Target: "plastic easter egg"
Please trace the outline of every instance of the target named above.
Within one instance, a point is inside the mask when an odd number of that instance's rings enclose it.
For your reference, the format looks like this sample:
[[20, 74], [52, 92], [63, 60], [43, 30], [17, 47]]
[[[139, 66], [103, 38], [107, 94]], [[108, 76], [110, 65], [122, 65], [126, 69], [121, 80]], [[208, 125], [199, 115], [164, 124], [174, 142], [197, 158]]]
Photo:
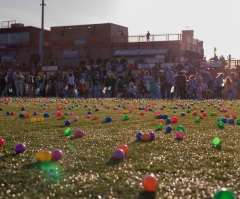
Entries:
[[168, 115], [164, 114], [162, 119], [167, 119], [168, 117]]
[[72, 123], [70, 122], [72, 121], [66, 120], [64, 124], [66, 125], [64, 126], [68, 126]]
[[150, 138], [150, 140], [154, 140], [156, 136], [154, 132], [149, 132]]
[[212, 144], [216, 147], [220, 147], [222, 144], [221, 140], [219, 139], [221, 138], [216, 137], [214, 139], [213, 137]]
[[144, 141], [150, 141], [151, 139], [151, 137], [149, 133], [145, 133], [141, 136], [141, 140]]
[[216, 113], [212, 112], [211, 111], [210, 116], [215, 116], [215, 114]]
[[77, 122], [79, 118], [77, 117], [79, 116], [75, 116], [72, 121], [75, 122]]
[[43, 151], [39, 151], [36, 155], [36, 160], [40, 162], [48, 162], [48, 161], [52, 160], [52, 155], [51, 151], [45, 150], [41, 150]]
[[19, 114], [19, 118], [25, 118], [25, 115], [23, 114]]
[[30, 114], [26, 114], [25, 117], [25, 118], [29, 118], [27, 119], [31, 118], [31, 115]]
[[36, 112], [33, 113], [34, 117], [35, 116], [39, 114]]
[[182, 117], [186, 116], [185, 112], [182, 112], [181, 115]]
[[237, 119], [236, 122], [237, 125], [240, 125], [240, 119]]
[[68, 115], [71, 116], [73, 115], [73, 112], [70, 111], [69, 113], [68, 111]]
[[161, 123], [159, 124], [157, 124], [157, 130], [162, 130], [163, 126]]
[[50, 115], [48, 113], [44, 113], [43, 117], [46, 118], [48, 118]]
[[228, 121], [229, 124], [234, 124], [234, 122], [235, 122], [233, 118], [230, 118]]
[[194, 116], [198, 115], [197, 114], [197, 112], [195, 111], [191, 114]]
[[227, 123], [227, 118], [222, 118], [222, 122], [225, 123]]
[[35, 118], [31, 118], [31, 121], [30, 119], [31, 123], [34, 123], [38, 120]]
[[125, 158], [125, 154], [123, 150], [121, 149], [115, 149], [112, 156], [115, 160], [123, 160]]
[[227, 188], [222, 188], [222, 189], [215, 192], [214, 195], [214, 199], [235, 199], [234, 193], [232, 191], [225, 189]]
[[15, 115], [15, 112], [12, 111], [11, 113], [10, 111], [10, 115], [13, 116]]
[[117, 149], [122, 149], [124, 151], [125, 155], [127, 155], [129, 151], [129, 149], [127, 145], [120, 145], [115, 148]]
[[100, 117], [98, 115], [94, 115], [93, 118], [93, 120], [96, 120]]
[[158, 181], [157, 177], [153, 174], [149, 174], [151, 175], [145, 175], [143, 179], [142, 180], [142, 185], [145, 191], [149, 192], [153, 192], [157, 191], [158, 187]]
[[4, 139], [0, 137], [0, 147], [3, 146], [4, 142]]
[[182, 131], [177, 131], [175, 136], [176, 136], [177, 139], [183, 139], [184, 137], [184, 132]]
[[130, 118], [130, 116], [126, 115], [123, 117], [123, 120], [129, 120]]
[[91, 117], [91, 115], [90, 114], [86, 114], [85, 118], [88, 119], [92, 118]]
[[44, 117], [39, 117], [39, 121], [42, 122], [44, 122]]
[[185, 132], [185, 128], [181, 125], [180, 125], [176, 127], [176, 131], [181, 131]]
[[78, 138], [82, 138], [81, 137], [85, 136], [85, 132], [81, 130], [76, 130], [74, 133], [74, 137]]
[[237, 119], [237, 115], [235, 114], [233, 114], [232, 117], [233, 119]]
[[67, 136], [71, 135], [72, 133], [71, 127], [70, 129], [69, 127], [64, 130], [64, 135]]
[[158, 122], [159, 123], [164, 124], [164, 120], [163, 119], [159, 119]]
[[171, 117], [171, 122], [173, 123], [177, 123], [178, 122], [178, 118], [177, 117], [173, 117], [172, 119]]
[[136, 135], [136, 139], [139, 140], [141, 140], [141, 138], [143, 134], [142, 132], [138, 132]]
[[25, 145], [20, 143], [16, 145], [14, 149], [17, 154], [23, 153], [26, 149]]
[[224, 122], [220, 121], [218, 123], [218, 127], [221, 128], [225, 127], [224, 126]]
[[105, 120], [106, 123], [108, 123], [112, 121], [112, 118], [110, 117], [106, 117]]
[[58, 149], [56, 149], [51, 152], [52, 154], [52, 160], [57, 161], [61, 160], [63, 155], [62, 151]]
[[166, 132], [170, 133], [172, 131], [172, 127], [170, 125], [166, 127]]
[[143, 116], [146, 114], [143, 112], [141, 112], [140, 115]]
[[171, 123], [171, 119], [169, 118], [168, 117], [165, 121], [167, 125], [168, 124]]
[[195, 120], [196, 123], [200, 123], [200, 119], [201, 121], [200, 117], [197, 117]]

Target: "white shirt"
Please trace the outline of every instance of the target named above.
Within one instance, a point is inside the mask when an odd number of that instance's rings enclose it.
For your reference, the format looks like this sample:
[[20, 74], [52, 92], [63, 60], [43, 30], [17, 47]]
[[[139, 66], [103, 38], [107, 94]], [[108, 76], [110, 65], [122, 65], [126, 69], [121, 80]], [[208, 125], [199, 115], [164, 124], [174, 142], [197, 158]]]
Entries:
[[74, 78], [75, 80], [74, 76], [70, 76], [69, 78], [68, 76], [68, 84], [73, 85], [74, 85]]

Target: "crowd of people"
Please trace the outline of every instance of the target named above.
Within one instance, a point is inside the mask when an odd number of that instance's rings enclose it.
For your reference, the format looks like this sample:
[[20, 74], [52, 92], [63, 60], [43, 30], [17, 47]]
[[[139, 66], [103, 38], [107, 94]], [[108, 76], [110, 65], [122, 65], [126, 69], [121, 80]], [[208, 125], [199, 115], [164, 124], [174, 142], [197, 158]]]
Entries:
[[18, 69], [12, 73], [2, 73], [0, 77], [0, 95], [5, 96], [40, 97], [70, 97], [99, 98], [103, 97], [108, 98], [141, 98], [164, 99], [198, 99], [198, 100], [214, 98], [223, 99], [236, 99], [240, 90], [240, 73], [232, 72], [228, 77], [224, 73], [220, 73], [214, 78], [209, 70], [200, 70], [196, 72], [182, 69], [173, 70], [172, 68], [168, 67], [163, 68], [157, 65], [149, 70], [132, 71], [128, 69], [126, 63], [118, 64], [117, 67], [109, 67], [109, 63], [103, 66], [89, 68], [83, 67], [78, 71], [74, 71], [62, 72], [58, 71], [53, 74], [49, 75], [47, 73], [39, 74], [32, 74], [30, 73], [22, 74]]

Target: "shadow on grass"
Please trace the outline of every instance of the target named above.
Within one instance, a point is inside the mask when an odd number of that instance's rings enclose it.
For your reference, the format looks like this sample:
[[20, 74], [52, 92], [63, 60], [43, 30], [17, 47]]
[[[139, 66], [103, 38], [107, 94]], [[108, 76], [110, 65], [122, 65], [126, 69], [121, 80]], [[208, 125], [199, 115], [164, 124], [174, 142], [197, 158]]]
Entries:
[[3, 161], [7, 158], [12, 157], [14, 157], [19, 155], [21, 154], [12, 153], [10, 154], [6, 154], [0, 157], [0, 160]]
[[40, 162], [33, 162], [35, 163], [30, 163], [22, 166], [21, 169], [22, 170], [36, 169], [40, 169]]
[[175, 138], [176, 141], [179, 142], [183, 141], [183, 138]]
[[121, 160], [117, 160], [112, 157], [111, 157], [106, 164], [108, 166], [113, 166], [117, 165], [121, 162], [123, 161]]
[[149, 192], [143, 191], [141, 192], [140, 192], [137, 198], [138, 199], [153, 199], [157, 198], [156, 193], [154, 192]]
[[222, 147], [223, 146], [214, 146], [214, 148], [213, 146], [214, 150], [216, 150], [221, 151]]
[[154, 142], [155, 139], [151, 140], [146, 140], [148, 141], [140, 140], [136, 140], [132, 141], [132, 143], [136, 143], [143, 144], [150, 143]]

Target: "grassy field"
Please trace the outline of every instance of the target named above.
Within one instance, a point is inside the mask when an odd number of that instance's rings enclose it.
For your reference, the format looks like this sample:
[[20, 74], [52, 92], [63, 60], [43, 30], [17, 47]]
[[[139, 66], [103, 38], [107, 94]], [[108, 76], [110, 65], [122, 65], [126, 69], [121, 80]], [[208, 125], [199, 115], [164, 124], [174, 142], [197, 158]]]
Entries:
[[[224, 187], [234, 192], [236, 198], [240, 197], [240, 125], [234, 124], [225, 124], [224, 128], [219, 128], [217, 119], [228, 113], [230, 118], [234, 114], [240, 117], [240, 101], [220, 101], [216, 100], [199, 102], [195, 101], [166, 101], [144, 100], [88, 99], [34, 99], [2, 98], [0, 106], [0, 130], [0, 137], [4, 139], [4, 144], [0, 148], [0, 198], [117, 198], [139, 198], [184, 198], [212, 198], [216, 191]], [[37, 162], [35, 155], [42, 150], [53, 150], [60, 149], [63, 153], [62, 161], [57, 162]], [[145, 192], [142, 186], [142, 180], [145, 175], [153, 173], [157, 176], [159, 184], [157, 191], [153, 193]], [[73, 132], [78, 129], [82, 130], [87, 134], [81, 138], [76, 138], [72, 135], [68, 136], [64, 135], [66, 119], [71, 121], [77, 115], [80, 120], [71, 123], [70, 127]], [[129, 151], [124, 160], [119, 161], [112, 158], [113, 152], [117, 146], [122, 144], [128, 145]], [[163, 124], [163, 130], [157, 130], [158, 120], [156, 114], [166, 114], [169, 118], [178, 117], [178, 123]], [[139, 131], [146, 133], [153, 131], [157, 137], [151, 141], [138, 141], [135, 136]], [[180, 141], [175, 139], [176, 128], [179, 124], [185, 127], [185, 137]], [[17, 143], [25, 143], [26, 149], [24, 153], [16, 154], [14, 148]], [[212, 144], [213, 137], [220, 137], [223, 146], [215, 148]], [[48, 113], [50, 117], [44, 118], [44, 122], [31, 123], [31, 118], [35, 118], [43, 117], [44, 113]], [[56, 116], [57, 106], [61, 107], [60, 113], [73, 114], [64, 118]], [[195, 122], [196, 117], [201, 114], [201, 110], [205, 111], [206, 115], [199, 123]], [[165, 127], [170, 124], [173, 129], [171, 133], [166, 133]], [[19, 114], [32, 114], [30, 118], [20, 118]], [[106, 117], [111, 117], [112, 121], [108, 123], [104, 122]], [[129, 121], [123, 120], [124, 115], [130, 115]], [[91, 118], [86, 118], [87, 112], [91, 112]], [[9, 112], [15, 112], [14, 116], [5, 114]], [[139, 110], [139, 107], [151, 109], [149, 110]], [[98, 115], [99, 119], [93, 120], [94, 115]], [[130, 107], [133, 111], [127, 114]], [[197, 116], [193, 116], [193, 112], [197, 112]], [[186, 116], [180, 116], [184, 112]], [[144, 111], [144, 115], [139, 114]], [[34, 116], [35, 111], [38, 115]]]

